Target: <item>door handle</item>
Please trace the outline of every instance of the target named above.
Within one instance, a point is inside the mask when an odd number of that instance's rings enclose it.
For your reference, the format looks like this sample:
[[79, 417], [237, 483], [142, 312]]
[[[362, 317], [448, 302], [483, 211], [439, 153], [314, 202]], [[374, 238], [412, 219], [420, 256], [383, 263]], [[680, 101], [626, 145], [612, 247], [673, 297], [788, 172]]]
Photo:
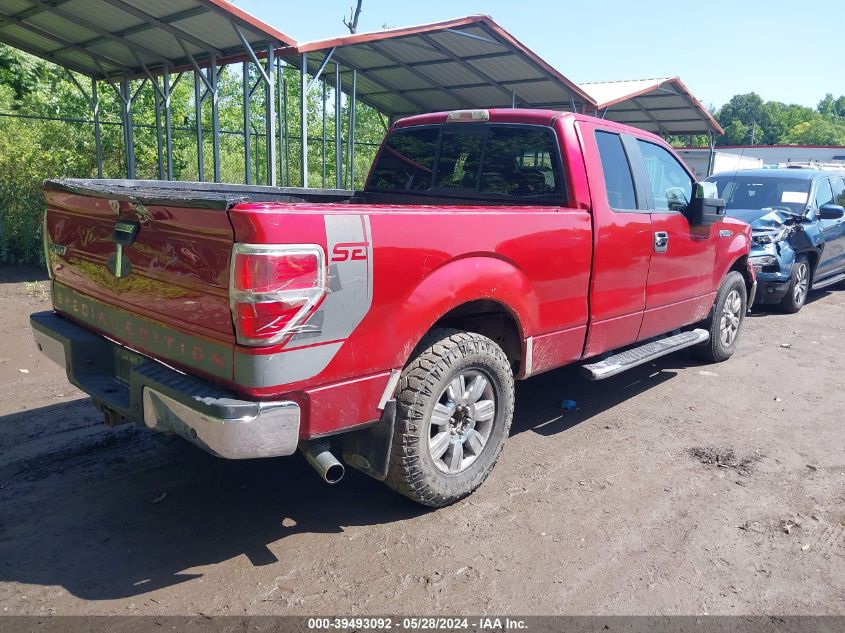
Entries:
[[654, 234], [654, 251], [658, 253], [663, 253], [667, 251], [669, 242], [669, 236], [668, 232], [662, 231], [655, 231]]

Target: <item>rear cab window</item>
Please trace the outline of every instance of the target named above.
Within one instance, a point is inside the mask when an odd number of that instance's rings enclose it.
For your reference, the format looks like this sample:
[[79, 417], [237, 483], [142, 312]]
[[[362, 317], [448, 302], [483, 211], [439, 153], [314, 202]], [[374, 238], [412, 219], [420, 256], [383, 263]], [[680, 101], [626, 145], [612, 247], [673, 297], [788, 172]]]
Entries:
[[544, 126], [512, 124], [447, 124], [435, 126], [425, 126], [397, 129], [388, 136], [373, 168], [366, 189], [381, 192], [422, 194], [449, 197], [466, 197], [531, 204], [565, 204], [566, 191], [557, 139], [552, 128]]
[[427, 191], [432, 187], [434, 162], [439, 139], [439, 128], [417, 128], [408, 130], [401, 134], [392, 134], [387, 138], [381, 151], [378, 163], [374, 167], [370, 180], [369, 186], [378, 190]]

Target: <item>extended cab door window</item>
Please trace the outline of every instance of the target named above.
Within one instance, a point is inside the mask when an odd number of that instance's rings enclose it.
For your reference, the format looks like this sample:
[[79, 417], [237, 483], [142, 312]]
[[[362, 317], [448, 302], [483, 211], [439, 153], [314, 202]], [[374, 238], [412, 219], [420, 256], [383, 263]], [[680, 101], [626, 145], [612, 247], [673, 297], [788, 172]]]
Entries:
[[599, 152], [608, 203], [612, 210], [634, 210], [638, 208], [631, 168], [620, 135], [613, 133], [597, 130], [595, 136]]
[[670, 153], [658, 145], [638, 139], [639, 146], [648, 175], [654, 201], [654, 210], [658, 212], [683, 212], [691, 200], [693, 182], [688, 173]]

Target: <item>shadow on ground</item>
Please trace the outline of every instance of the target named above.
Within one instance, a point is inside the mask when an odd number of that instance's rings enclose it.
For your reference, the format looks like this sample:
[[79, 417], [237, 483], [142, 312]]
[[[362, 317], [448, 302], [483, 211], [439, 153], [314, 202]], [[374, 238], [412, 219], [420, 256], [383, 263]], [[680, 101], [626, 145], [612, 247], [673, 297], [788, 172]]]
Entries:
[[[331, 487], [320, 481], [301, 457], [235, 462], [212, 457], [177, 438], [158, 435], [129, 425], [112, 431], [100, 426], [97, 413], [89, 400], [78, 400], [69, 407], [67, 403], [0, 417], [3, 459], [0, 471], [0, 503], [5, 515], [0, 526], [0, 580], [60, 587], [85, 600], [105, 600], [139, 595], [201, 576], [203, 570], [190, 570], [245, 555], [253, 565], [283, 564], [273, 552], [276, 541], [300, 533], [341, 533], [345, 526], [365, 526], [410, 519], [429, 512], [352, 469], [341, 484]], [[671, 368], [692, 365], [693, 361], [678, 354], [599, 383], [588, 383], [572, 367], [544, 374], [519, 384], [513, 434], [531, 431], [544, 436], [558, 434], [676, 375]], [[559, 407], [562, 399], [577, 399], [578, 409], [566, 412]]]
[[0, 284], [9, 283], [15, 283], [39, 281], [45, 281], [49, 279], [46, 270], [43, 266], [13, 265], [0, 265]]

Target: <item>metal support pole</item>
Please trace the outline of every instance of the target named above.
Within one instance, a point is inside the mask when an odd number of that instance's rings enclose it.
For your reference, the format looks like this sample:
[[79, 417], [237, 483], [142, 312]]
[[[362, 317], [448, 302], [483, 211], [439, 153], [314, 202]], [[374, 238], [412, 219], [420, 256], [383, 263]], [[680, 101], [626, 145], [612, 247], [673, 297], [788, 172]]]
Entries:
[[715, 153], [715, 139], [712, 128], [708, 130], [709, 152], [707, 174], [708, 178], [712, 174], [714, 165]]
[[97, 80], [92, 78], [91, 102], [94, 122], [94, 128], [95, 146], [97, 166], [97, 178], [103, 178], [103, 153], [100, 120], [100, 109]]
[[162, 93], [160, 87], [159, 79], [156, 75], [153, 79], [155, 111], [156, 144], [157, 148], [158, 177], [160, 181], [165, 179], [164, 157], [162, 133]]
[[276, 78], [276, 96], [277, 106], [276, 110], [278, 134], [278, 144], [279, 152], [283, 154], [279, 158], [279, 185], [284, 186], [286, 174], [284, 167], [284, 154], [285, 149], [284, 142], [284, 127], [282, 122], [283, 110], [283, 100], [282, 80], [281, 59], [277, 57], [275, 70]]
[[[261, 154], [259, 151], [255, 151], [255, 180], [259, 180], [260, 176], [260, 158]], [[253, 126], [253, 130], [255, 134], [255, 146], [257, 147], [260, 142], [260, 134], [258, 129]]]
[[245, 170], [245, 183], [249, 185], [252, 184], [251, 136], [250, 85], [250, 62], [244, 61], [242, 67], [242, 77], [244, 129], [244, 148]]
[[340, 64], [336, 62], [335, 67], [335, 166], [336, 188], [341, 189], [343, 185], [342, 178], [342, 163], [343, 159], [342, 152], [342, 119], [341, 115], [342, 107], [342, 90]]
[[277, 186], [277, 168], [276, 164], [277, 156], [277, 150], [275, 132], [275, 92], [276, 88], [274, 75], [275, 53], [273, 43], [267, 43], [267, 61], [265, 85], [265, 96], [266, 110], [265, 114], [267, 149], [267, 184], [271, 186]]
[[301, 131], [301, 162], [302, 176], [301, 180], [303, 189], [308, 187], [308, 142], [307, 133], [308, 129], [307, 120], [307, 90], [308, 86], [307, 75], [307, 53], [302, 53], [300, 74], [301, 84], [301, 119], [300, 123]]
[[284, 117], [285, 161], [286, 186], [291, 186], [291, 161], [290, 138], [288, 111], [289, 98], [287, 77], [283, 77], [283, 91], [284, 107], [283, 111]]
[[202, 121], [202, 94], [200, 72], [195, 69], [194, 73], [195, 111], [196, 125], [197, 154], [198, 166], [198, 181], [204, 181], [204, 157], [203, 144]]
[[121, 96], [123, 103], [122, 113], [123, 113], [125, 153], [126, 159], [127, 177], [134, 180], [136, 176], [136, 171], [134, 145], [134, 130], [132, 114], [132, 110], [133, 96], [131, 92], [130, 79], [125, 75], [121, 81]]
[[355, 187], [355, 142], [357, 87], [357, 69], [352, 69], [352, 85], [350, 99], [349, 126], [349, 183], [349, 189], [354, 191]]
[[511, 97], [511, 109], [516, 108], [516, 94], [515, 90], [512, 90]]
[[327, 185], [327, 174], [326, 157], [327, 146], [326, 142], [327, 130], [327, 115], [326, 111], [327, 103], [327, 83], [323, 80], [322, 87], [322, 107], [321, 109], [322, 117], [322, 187], [325, 189]]
[[218, 87], [218, 70], [216, 57], [212, 55], [210, 59], [210, 65], [208, 70], [211, 87], [212, 107], [212, 138], [213, 160], [213, 175], [215, 184], [221, 182], [220, 145], [219, 110]]
[[165, 115], [164, 113], [165, 125], [165, 148], [167, 168], [166, 169], [166, 176], [167, 180], [173, 180], [173, 163], [172, 140], [172, 123], [171, 100], [171, 89], [169, 68], [165, 67], [163, 74], [163, 96]]

